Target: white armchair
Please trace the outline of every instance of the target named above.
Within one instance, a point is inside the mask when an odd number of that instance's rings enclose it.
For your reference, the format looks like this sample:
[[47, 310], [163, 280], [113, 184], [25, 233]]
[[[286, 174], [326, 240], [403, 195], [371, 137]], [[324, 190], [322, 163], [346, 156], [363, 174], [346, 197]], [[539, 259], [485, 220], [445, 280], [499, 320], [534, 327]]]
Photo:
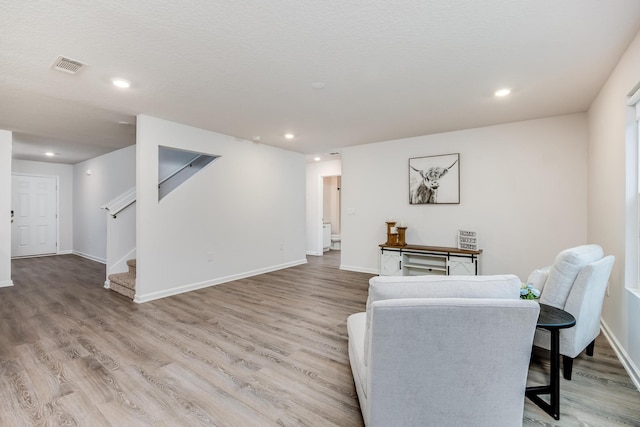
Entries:
[[[528, 283], [541, 290], [540, 303], [547, 304], [564, 310], [572, 314], [576, 319], [576, 327], [560, 330], [560, 353], [563, 357], [563, 373], [565, 379], [571, 380], [573, 361], [586, 347], [588, 356], [593, 356], [595, 341], [600, 332], [600, 322], [602, 307], [607, 285], [615, 258], [611, 256], [604, 257], [602, 248], [597, 245], [584, 245], [562, 251], [556, 257], [552, 266], [533, 271], [528, 279]], [[549, 332], [539, 328], [535, 334], [534, 345], [546, 349], [550, 348]]]
[[536, 302], [519, 299], [520, 280], [514, 275], [501, 276], [459, 276], [375, 277], [371, 279], [366, 312], [354, 314], [348, 317], [349, 356], [363, 418], [367, 426], [471, 426], [522, 425], [526, 383], [533, 339], [540, 306]]

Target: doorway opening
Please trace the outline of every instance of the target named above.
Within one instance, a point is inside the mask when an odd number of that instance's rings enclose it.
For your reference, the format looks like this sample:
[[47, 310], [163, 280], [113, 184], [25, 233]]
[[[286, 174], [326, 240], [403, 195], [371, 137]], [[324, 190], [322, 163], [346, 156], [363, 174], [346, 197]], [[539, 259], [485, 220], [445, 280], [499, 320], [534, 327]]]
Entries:
[[323, 226], [323, 252], [327, 252], [331, 250], [341, 250], [341, 244], [341, 176], [327, 176], [323, 177], [323, 214], [322, 218]]

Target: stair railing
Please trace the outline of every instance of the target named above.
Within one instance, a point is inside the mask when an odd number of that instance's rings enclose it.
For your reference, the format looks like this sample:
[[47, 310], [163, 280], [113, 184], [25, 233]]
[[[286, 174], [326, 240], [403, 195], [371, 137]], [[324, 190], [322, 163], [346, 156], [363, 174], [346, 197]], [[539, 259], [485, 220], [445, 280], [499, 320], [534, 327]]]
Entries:
[[114, 219], [118, 213], [122, 211], [136, 202], [136, 188], [134, 187], [103, 205], [101, 208], [107, 210]]
[[188, 167], [192, 166], [194, 162], [203, 157], [203, 155], [201, 154], [195, 157], [185, 164], [164, 178], [158, 183], [158, 187], [161, 187], [161, 185], [179, 173]]

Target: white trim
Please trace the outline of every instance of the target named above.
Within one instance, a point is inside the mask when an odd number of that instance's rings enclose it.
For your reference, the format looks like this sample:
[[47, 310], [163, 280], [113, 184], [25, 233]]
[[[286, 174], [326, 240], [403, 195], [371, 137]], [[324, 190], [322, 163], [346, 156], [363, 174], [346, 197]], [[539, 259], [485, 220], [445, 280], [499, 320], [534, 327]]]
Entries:
[[306, 250], [306, 254], [312, 256], [323, 256], [323, 252], [307, 251]]
[[621, 344], [603, 319], [601, 319], [601, 328], [604, 335], [607, 339], [619, 360], [634, 384], [637, 390], [640, 390], [640, 371], [633, 361], [629, 356]]
[[635, 297], [640, 299], [640, 288], [626, 288], [627, 291], [631, 294], [635, 296]]
[[55, 253], [46, 253], [42, 254], [32, 255], [19, 256], [11, 257], [12, 260], [17, 259], [21, 259], [36, 258], [53, 256], [74, 254], [73, 253], [73, 251], [68, 250], [70, 251], [66, 251]]
[[200, 282], [181, 286], [165, 290], [144, 295], [135, 294], [134, 302], [139, 303], [143, 303], [200, 289], [233, 281], [255, 276], [300, 265], [308, 263], [306, 259], [300, 260], [261, 269], [259, 269], [243, 273], [224, 277], [213, 280]]
[[317, 211], [316, 213], [318, 221], [316, 229], [316, 241], [315, 252], [322, 256], [323, 252], [323, 224], [324, 202], [324, 176], [320, 175], [318, 178], [317, 189], [318, 198], [317, 207]]
[[55, 253], [43, 253], [45, 254], [28, 255], [11, 257], [12, 260], [21, 259], [36, 258], [53, 256], [57, 256], [59, 254]]
[[639, 82], [633, 90], [629, 93], [627, 101], [627, 105], [632, 106], [637, 105], [640, 101], [640, 84]]
[[106, 289], [110, 289], [110, 280], [106, 279], [108, 280], [105, 280], [104, 284], [104, 288]]
[[377, 276], [379, 274], [379, 270], [375, 269], [361, 267], [355, 266], [343, 265], [341, 264], [339, 268], [341, 270], [357, 272], [362, 273], [373, 274]]
[[0, 288], [5, 287], [10, 287], [14, 286], [12, 280], [5, 280], [0, 282]]
[[87, 254], [77, 251], [74, 250], [72, 253], [75, 255], [94, 261], [104, 264], [106, 264], [106, 260], [101, 258], [96, 257], [92, 255]]

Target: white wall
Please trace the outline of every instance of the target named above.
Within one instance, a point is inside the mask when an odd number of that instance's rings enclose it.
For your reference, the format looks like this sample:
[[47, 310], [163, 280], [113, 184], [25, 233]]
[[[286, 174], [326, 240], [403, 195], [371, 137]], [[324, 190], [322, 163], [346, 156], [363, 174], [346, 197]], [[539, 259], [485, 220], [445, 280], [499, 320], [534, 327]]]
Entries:
[[[375, 273], [378, 269], [379, 244], [386, 241], [386, 219], [392, 217], [407, 223], [406, 241], [411, 244], [442, 246], [456, 246], [456, 233], [459, 228], [478, 232], [480, 246], [483, 250], [481, 268], [483, 274], [514, 273], [524, 281], [533, 268], [550, 264], [557, 253], [563, 249], [586, 242], [587, 207], [586, 176], [587, 114], [576, 114], [535, 120], [345, 148], [342, 153], [342, 268]], [[408, 205], [408, 158], [460, 152], [460, 205]]]
[[[640, 32], [629, 47], [613, 71], [588, 112], [589, 134], [588, 190], [590, 194], [588, 208], [588, 240], [603, 244], [605, 252], [617, 256], [610, 282], [610, 296], [605, 298], [603, 317], [605, 326], [620, 348], [625, 362], [633, 364], [638, 382], [640, 360], [640, 296], [625, 289], [625, 286], [637, 288], [637, 255], [635, 230], [637, 182], [635, 178], [637, 171], [637, 150], [635, 138], [626, 139], [628, 110], [625, 103], [627, 95], [640, 80]], [[631, 175], [627, 186], [627, 174]]]
[[330, 160], [332, 161], [317, 162], [306, 164], [306, 239], [307, 243], [306, 252], [309, 255], [323, 255], [322, 223], [323, 209], [323, 177], [341, 175], [342, 171], [342, 162], [339, 160]]
[[58, 177], [58, 247], [57, 249], [58, 253], [71, 253], [73, 250], [73, 166], [68, 164], [53, 163], [33, 161], [19, 160], [12, 160], [12, 173], [52, 176]]
[[[137, 120], [137, 267], [136, 302], [142, 302], [306, 262], [305, 253], [305, 164], [303, 155], [168, 121], [142, 115]], [[157, 195], [158, 145], [222, 156], [160, 201]]]
[[0, 130], [0, 287], [9, 286], [13, 284], [11, 278], [11, 224], [10, 220], [11, 202], [11, 180], [12, 132], [4, 130]]
[[[135, 146], [130, 146], [74, 165], [73, 170], [74, 202], [73, 216], [74, 220], [73, 239], [73, 251], [77, 254], [106, 264], [106, 234], [107, 220], [106, 211], [99, 208], [105, 203], [135, 186], [136, 150]], [[86, 174], [86, 170], [91, 170], [91, 175]]]

